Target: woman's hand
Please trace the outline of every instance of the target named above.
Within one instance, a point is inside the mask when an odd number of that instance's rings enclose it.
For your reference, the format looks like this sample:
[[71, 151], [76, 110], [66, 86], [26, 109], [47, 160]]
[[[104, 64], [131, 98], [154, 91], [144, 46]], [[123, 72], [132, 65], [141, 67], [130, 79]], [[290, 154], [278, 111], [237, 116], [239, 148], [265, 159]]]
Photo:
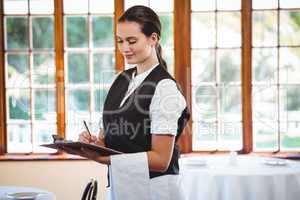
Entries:
[[79, 138], [78, 141], [86, 143], [96, 143], [97, 141], [97, 137], [94, 135], [90, 135], [87, 131], [83, 131], [83, 132], [79, 134]]

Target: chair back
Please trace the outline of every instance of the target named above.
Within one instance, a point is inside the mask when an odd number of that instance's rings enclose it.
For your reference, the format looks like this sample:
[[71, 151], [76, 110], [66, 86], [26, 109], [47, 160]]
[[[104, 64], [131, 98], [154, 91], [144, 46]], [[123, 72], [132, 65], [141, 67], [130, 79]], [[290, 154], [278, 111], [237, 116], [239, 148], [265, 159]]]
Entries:
[[91, 179], [89, 183], [86, 186], [83, 192], [81, 200], [96, 200], [97, 198], [97, 196], [98, 184], [96, 179]]

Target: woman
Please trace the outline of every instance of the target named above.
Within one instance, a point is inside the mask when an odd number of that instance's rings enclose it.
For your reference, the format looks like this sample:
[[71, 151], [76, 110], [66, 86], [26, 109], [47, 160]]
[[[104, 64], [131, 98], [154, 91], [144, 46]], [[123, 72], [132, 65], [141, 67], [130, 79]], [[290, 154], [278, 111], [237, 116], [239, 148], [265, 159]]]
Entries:
[[[178, 162], [179, 154], [179, 149], [176, 143], [177, 139], [188, 121], [189, 115], [185, 99], [179, 89], [176, 82], [167, 71], [166, 63], [163, 59], [161, 53], [161, 47], [159, 43], [161, 35], [161, 26], [159, 18], [155, 12], [149, 8], [144, 6], [135, 6], [130, 8], [119, 18], [117, 28], [117, 39], [118, 47], [129, 65], [134, 63], [135, 67], [124, 71], [120, 73], [112, 85], [110, 89], [104, 104], [103, 115], [103, 126], [100, 130], [99, 137], [91, 136], [86, 132], [80, 133], [79, 140], [83, 142], [93, 143], [104, 146], [123, 152], [128, 155], [134, 155], [134, 153], [143, 153], [146, 157], [147, 168], [149, 172], [151, 192], [151, 199], [163, 199], [165, 194], [171, 199], [183, 199], [180, 189], [178, 178], [179, 168]], [[101, 156], [89, 151], [85, 150], [77, 153], [103, 164], [114, 166], [113, 162], [114, 156]], [[161, 187], [164, 181], [173, 190]], [[117, 160], [116, 165], [123, 161]], [[111, 199], [117, 198], [110, 196]], [[126, 162], [129, 165], [133, 163]], [[172, 192], [172, 198], [169, 196]]]

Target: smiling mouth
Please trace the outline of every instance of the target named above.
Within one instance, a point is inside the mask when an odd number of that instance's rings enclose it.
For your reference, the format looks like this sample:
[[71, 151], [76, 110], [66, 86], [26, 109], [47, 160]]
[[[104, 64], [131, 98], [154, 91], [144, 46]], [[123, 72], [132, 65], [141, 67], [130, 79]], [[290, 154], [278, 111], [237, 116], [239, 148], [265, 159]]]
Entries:
[[125, 55], [126, 58], [129, 59], [133, 57], [133, 55]]

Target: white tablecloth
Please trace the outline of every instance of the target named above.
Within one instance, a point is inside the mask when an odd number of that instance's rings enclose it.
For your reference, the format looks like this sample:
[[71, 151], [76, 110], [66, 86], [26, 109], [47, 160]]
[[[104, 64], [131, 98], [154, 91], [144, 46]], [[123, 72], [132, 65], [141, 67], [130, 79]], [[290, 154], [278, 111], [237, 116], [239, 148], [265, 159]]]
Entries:
[[[250, 156], [237, 156], [237, 160], [235, 165], [231, 164], [230, 161], [229, 156], [218, 156], [184, 157], [180, 159], [180, 166], [183, 183], [185, 187], [187, 199], [190, 200], [300, 200], [300, 163], [293, 161], [286, 161], [286, 165], [282, 166], [276, 166], [268, 165], [264, 162], [266, 158]], [[200, 159], [197, 161], [193, 161], [196, 159]]]
[[56, 200], [56, 198], [54, 194], [52, 193], [41, 189], [29, 187], [24, 187], [6, 186], [0, 186], [0, 200], [6, 200], [6, 194], [10, 193], [25, 192], [32, 192], [41, 193], [41, 194], [37, 196], [39, 197], [35, 199], [38, 200]]

